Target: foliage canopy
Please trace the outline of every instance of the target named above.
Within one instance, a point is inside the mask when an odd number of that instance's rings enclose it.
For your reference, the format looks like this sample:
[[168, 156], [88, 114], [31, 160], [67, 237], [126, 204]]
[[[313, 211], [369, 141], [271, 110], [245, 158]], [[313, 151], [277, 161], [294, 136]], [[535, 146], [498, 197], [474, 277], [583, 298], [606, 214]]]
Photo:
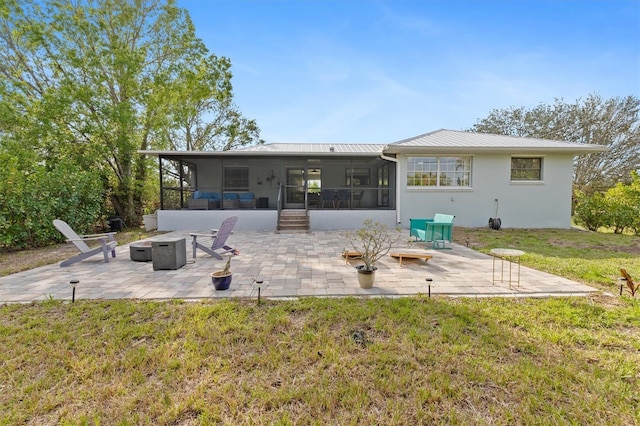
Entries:
[[211, 55], [196, 33], [188, 12], [177, 7], [174, 0], [90, 0], [76, 1], [6, 0], [0, 6], [0, 76], [0, 116], [3, 124], [0, 130], [0, 146], [10, 154], [16, 145], [36, 152], [32, 168], [41, 162], [52, 170], [63, 160], [89, 173], [103, 186], [108, 208], [124, 218], [130, 226], [139, 223], [143, 209], [144, 183], [155, 169], [138, 151], [150, 149], [228, 149], [234, 146], [260, 142], [256, 121], [244, 119], [233, 102], [230, 62], [227, 58]]

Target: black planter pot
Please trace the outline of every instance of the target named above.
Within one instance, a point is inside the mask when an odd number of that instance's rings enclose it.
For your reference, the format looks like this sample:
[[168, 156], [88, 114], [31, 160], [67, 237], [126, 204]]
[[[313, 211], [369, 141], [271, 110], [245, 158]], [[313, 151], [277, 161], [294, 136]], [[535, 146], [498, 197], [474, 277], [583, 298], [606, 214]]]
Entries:
[[212, 282], [216, 290], [226, 290], [229, 288], [232, 281], [232, 273], [227, 274], [223, 276], [221, 271], [211, 273]]

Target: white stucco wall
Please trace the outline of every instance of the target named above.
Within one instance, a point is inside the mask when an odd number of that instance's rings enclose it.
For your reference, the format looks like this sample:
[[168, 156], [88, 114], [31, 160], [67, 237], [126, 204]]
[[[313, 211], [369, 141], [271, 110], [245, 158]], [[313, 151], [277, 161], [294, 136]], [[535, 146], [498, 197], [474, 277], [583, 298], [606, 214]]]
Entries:
[[157, 212], [158, 220], [158, 231], [167, 231], [183, 230], [192, 231], [205, 231], [209, 229], [214, 229], [219, 227], [223, 220], [230, 216], [238, 216], [238, 221], [235, 227], [240, 230], [276, 230], [277, 222], [277, 210], [253, 209], [247, 210], [160, 210]]
[[485, 227], [490, 217], [494, 217], [496, 213], [496, 199], [498, 199], [498, 211], [497, 216], [501, 218], [502, 226], [508, 228], [570, 228], [571, 222], [572, 167], [573, 156], [569, 154], [551, 154], [543, 155], [543, 180], [539, 182], [511, 182], [510, 177], [511, 156], [506, 154], [473, 155], [472, 166], [472, 187], [465, 189], [408, 189], [406, 184], [407, 164], [407, 156], [399, 156], [399, 197], [400, 201], [399, 218], [401, 227], [409, 227], [409, 218], [430, 218], [436, 213], [452, 214], [456, 216], [454, 224], [467, 227]]
[[[275, 231], [277, 227], [277, 210], [253, 209], [241, 210], [161, 210], [157, 211], [158, 221], [158, 231], [165, 231], [185, 230], [190, 231], [204, 231], [214, 228], [218, 228], [222, 221], [229, 216], [238, 216], [238, 221], [235, 228], [239, 230], [268, 231]], [[311, 231], [332, 230], [349, 230], [358, 229], [362, 226], [364, 219], [369, 218], [376, 220], [391, 227], [395, 227], [396, 214], [394, 210], [313, 210], [309, 211]]]

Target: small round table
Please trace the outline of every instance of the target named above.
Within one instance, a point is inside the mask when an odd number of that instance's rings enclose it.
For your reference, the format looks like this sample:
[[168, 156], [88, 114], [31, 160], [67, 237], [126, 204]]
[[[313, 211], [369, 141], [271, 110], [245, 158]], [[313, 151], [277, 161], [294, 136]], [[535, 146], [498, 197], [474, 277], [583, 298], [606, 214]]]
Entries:
[[517, 281], [516, 281], [518, 288], [520, 285], [520, 257], [526, 253], [520, 250], [500, 248], [492, 249], [491, 248], [490, 253], [493, 257], [493, 283], [495, 286], [496, 278], [496, 270], [495, 263], [496, 257], [501, 258], [501, 268], [500, 283], [504, 282], [504, 262], [506, 258], [509, 264], [509, 277], [508, 281], [510, 290], [513, 282], [512, 277], [512, 264], [514, 260], [517, 262], [518, 267], [517, 276]]

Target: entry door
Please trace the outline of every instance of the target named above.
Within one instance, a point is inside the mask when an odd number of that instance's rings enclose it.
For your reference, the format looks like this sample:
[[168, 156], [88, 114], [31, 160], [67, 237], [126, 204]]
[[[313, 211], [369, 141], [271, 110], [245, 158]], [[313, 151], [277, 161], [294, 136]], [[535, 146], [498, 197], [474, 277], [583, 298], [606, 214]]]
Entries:
[[305, 195], [306, 185], [305, 168], [291, 168], [286, 170], [286, 187], [284, 208], [295, 209], [301, 209], [305, 207]]

